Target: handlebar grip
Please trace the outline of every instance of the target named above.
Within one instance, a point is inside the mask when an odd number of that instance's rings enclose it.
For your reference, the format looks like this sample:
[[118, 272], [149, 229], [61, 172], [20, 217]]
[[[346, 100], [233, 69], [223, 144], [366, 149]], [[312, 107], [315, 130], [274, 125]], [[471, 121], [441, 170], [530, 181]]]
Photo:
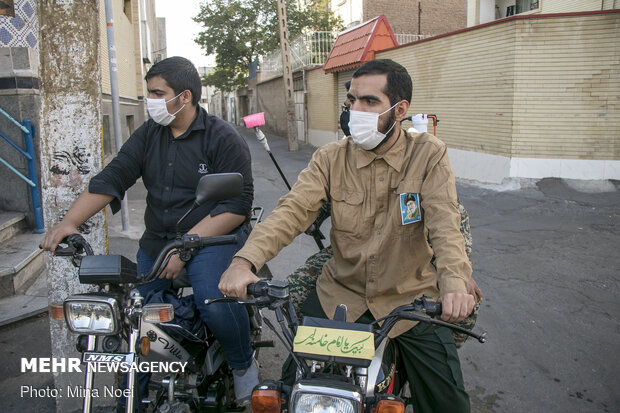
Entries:
[[434, 302], [432, 306], [431, 304], [426, 310], [426, 314], [431, 317], [437, 317], [441, 315], [442, 313], [442, 305], [443, 304]]
[[234, 244], [238, 242], [238, 237], [235, 235], [222, 235], [223, 236], [200, 237], [200, 243], [201, 247], [230, 244]]
[[80, 245], [87, 244], [87, 242], [83, 236], [80, 234], [76, 233], [67, 236], [61, 240], [61, 243], [65, 243], [66, 244], [76, 246]]
[[267, 286], [267, 285], [266, 281], [262, 280], [254, 284], [249, 284], [247, 287], [247, 294], [255, 297], [259, 297], [265, 295], [265, 290]]
[[57, 246], [53, 253], [56, 256], [71, 256], [85, 252], [88, 255], [92, 255], [93, 253], [92, 249], [88, 243], [85, 239], [81, 234], [72, 234], [63, 238], [58, 244], [66, 244], [68, 247], [61, 247]]
[[66, 247], [57, 247], [54, 251], [54, 256], [72, 256], [76, 254], [76, 250], [73, 246], [70, 246]]

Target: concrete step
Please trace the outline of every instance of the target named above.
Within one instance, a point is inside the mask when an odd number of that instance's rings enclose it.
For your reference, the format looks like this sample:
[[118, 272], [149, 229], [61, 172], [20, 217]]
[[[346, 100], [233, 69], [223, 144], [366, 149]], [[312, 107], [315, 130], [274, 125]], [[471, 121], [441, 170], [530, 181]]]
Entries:
[[41, 273], [45, 267], [45, 256], [43, 251], [38, 248], [39, 244], [43, 238], [43, 234], [22, 233], [14, 236], [4, 241], [0, 245], [0, 298], [10, 296], [16, 294], [23, 294], [34, 282]]
[[8, 297], [0, 298], [0, 326], [3, 326], [48, 311], [47, 273], [44, 269], [24, 294], [13, 295]]
[[25, 232], [27, 224], [25, 218], [25, 214], [20, 212], [0, 211], [0, 244], [20, 233]]

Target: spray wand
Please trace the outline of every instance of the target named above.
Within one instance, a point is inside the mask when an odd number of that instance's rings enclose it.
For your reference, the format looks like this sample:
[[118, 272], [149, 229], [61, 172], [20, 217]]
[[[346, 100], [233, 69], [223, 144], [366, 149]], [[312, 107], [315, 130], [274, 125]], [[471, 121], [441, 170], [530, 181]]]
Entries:
[[[247, 129], [253, 128], [258, 140], [266, 150], [277, 169], [285, 184], [289, 191], [292, 189], [271, 151], [266, 137], [259, 127], [265, 125], [264, 112], [260, 112], [243, 117]], [[322, 241], [325, 237], [320, 230], [320, 226], [325, 219], [330, 215], [329, 207], [325, 203], [321, 209], [317, 218], [314, 222], [305, 232], [307, 234], [313, 237], [318, 247], [322, 250], [324, 247]]]

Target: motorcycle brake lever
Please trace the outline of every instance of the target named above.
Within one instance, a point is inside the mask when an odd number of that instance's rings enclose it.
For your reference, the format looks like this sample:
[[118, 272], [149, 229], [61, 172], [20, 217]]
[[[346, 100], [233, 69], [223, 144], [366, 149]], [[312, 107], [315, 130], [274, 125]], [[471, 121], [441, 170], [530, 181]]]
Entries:
[[219, 297], [221, 298], [209, 299], [205, 299], [204, 304], [208, 305], [219, 302], [230, 302], [239, 303], [240, 301], [235, 297]]
[[219, 298], [211, 299], [207, 299], [204, 301], [205, 305], [208, 305], [219, 302], [231, 302], [243, 305], [255, 305], [259, 302], [255, 299], [248, 300], [244, 301], [245, 300], [240, 300], [236, 297], [221, 297]]

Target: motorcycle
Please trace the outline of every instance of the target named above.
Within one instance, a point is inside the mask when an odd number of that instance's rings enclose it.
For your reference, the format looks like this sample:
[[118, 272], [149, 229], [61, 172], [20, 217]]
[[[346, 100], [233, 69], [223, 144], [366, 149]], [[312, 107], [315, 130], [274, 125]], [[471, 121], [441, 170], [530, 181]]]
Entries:
[[238, 303], [272, 310], [280, 327], [281, 335], [267, 318], [262, 319], [284, 345], [296, 364], [297, 368], [295, 383], [291, 388], [280, 381], [265, 380], [255, 388], [252, 395], [252, 408], [254, 413], [277, 413], [282, 412], [301, 413], [320, 412], [359, 413], [382, 413], [403, 412], [413, 403], [406, 378], [402, 376], [394, 343], [388, 337], [388, 333], [399, 320], [410, 320], [444, 326], [476, 338], [481, 343], [486, 342], [486, 333], [478, 334], [458, 326], [433, 318], [441, 315], [441, 304], [424, 297], [416, 298], [411, 304], [397, 307], [389, 314], [370, 324], [346, 322], [346, 306], [339, 305], [332, 320], [305, 316], [300, 323], [293, 308], [286, 281], [262, 280], [247, 287], [249, 299], [244, 301], [230, 297], [206, 300], [207, 304], [223, 301]]
[[[180, 235], [177, 230], [178, 237], [163, 248], [148, 274], [137, 274], [136, 264], [121, 255], [94, 255], [92, 248], [81, 235], [71, 235], [61, 242], [68, 246], [56, 248], [55, 255], [70, 257], [77, 268], [80, 283], [94, 285], [99, 291], [69, 296], [61, 303], [52, 305], [52, 318], [64, 320], [70, 331], [77, 334], [76, 348], [82, 355], [82, 364], [86, 365], [84, 388], [83, 412], [90, 412], [92, 407], [94, 374], [103, 366], [108, 366], [108, 371], [119, 371], [127, 374], [125, 412], [144, 411], [173, 412], [243, 410], [235, 401], [232, 372], [224, 359], [221, 346], [205, 324], [197, 318], [196, 311], [190, 311], [195, 318], [189, 320], [175, 319], [174, 304], [166, 302], [147, 303], [137, 287], [155, 280], [168, 263], [170, 250], [180, 255], [181, 260], [188, 260], [202, 248], [209, 246], [237, 243], [236, 235], [205, 237], [190, 234]], [[192, 210], [205, 202], [229, 199], [242, 193], [243, 177], [237, 173], [204, 175], [199, 182], [194, 205], [177, 223], [177, 227]], [[164, 362], [160, 366], [170, 366], [169, 371], [153, 375], [149, 384], [157, 393], [153, 400], [141, 401], [137, 381], [138, 366], [152, 362]], [[246, 305], [249, 314], [252, 344], [256, 352], [260, 347], [273, 346], [272, 341], [261, 341], [262, 317], [258, 308]], [[182, 300], [183, 288], [191, 287], [186, 272], [173, 281], [173, 288], [178, 291], [176, 298]], [[251, 221], [258, 222], [262, 219], [262, 208], [253, 208]], [[272, 278], [267, 269], [258, 276]]]

